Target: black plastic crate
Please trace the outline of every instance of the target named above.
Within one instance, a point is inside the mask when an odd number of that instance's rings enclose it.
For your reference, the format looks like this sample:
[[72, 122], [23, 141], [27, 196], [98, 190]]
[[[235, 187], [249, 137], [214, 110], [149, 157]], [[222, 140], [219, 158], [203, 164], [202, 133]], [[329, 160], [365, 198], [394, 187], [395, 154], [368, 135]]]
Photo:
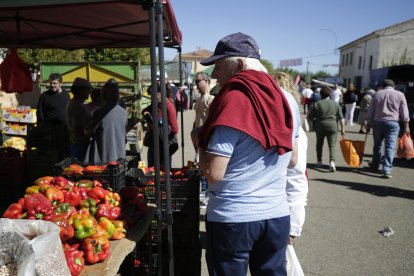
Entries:
[[[182, 176], [170, 175], [171, 199], [171, 207], [173, 212], [199, 213], [199, 194], [200, 176], [198, 170], [188, 171], [188, 175]], [[127, 172], [127, 185], [137, 186], [140, 193], [144, 194], [149, 203], [156, 204], [156, 188], [154, 184], [154, 176], [144, 175], [140, 169], [132, 168]], [[167, 197], [166, 190], [165, 179], [162, 175], [160, 178], [161, 204], [162, 213], [167, 211]]]
[[[55, 164], [54, 167], [54, 172], [55, 176], [63, 176], [68, 179], [75, 182], [83, 179], [96, 180], [100, 181], [104, 187], [108, 188], [108, 187], [117, 192], [123, 187], [125, 186], [125, 178], [127, 165], [125, 159], [120, 159], [115, 163], [117, 164], [98, 163], [79, 162], [76, 158], [72, 158], [68, 157], [62, 161]], [[107, 165], [105, 170], [101, 172], [93, 172], [93, 171], [86, 173], [86, 172], [81, 175], [68, 174], [64, 169], [68, 167], [72, 164], [76, 164], [85, 167], [91, 165], [96, 165], [98, 166]]]

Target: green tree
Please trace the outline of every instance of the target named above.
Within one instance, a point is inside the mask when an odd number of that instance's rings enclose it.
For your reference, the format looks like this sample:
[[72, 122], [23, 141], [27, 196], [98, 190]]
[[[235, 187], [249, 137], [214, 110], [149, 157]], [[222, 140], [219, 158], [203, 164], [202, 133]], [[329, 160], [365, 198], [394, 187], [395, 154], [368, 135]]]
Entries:
[[84, 57], [85, 61], [136, 61], [140, 60], [144, 64], [150, 64], [150, 55], [149, 48], [105, 48], [103, 49], [85, 49], [85, 53]]
[[272, 73], [274, 69], [273, 68], [273, 64], [269, 61], [265, 59], [261, 59], [260, 61], [268, 71], [269, 74], [273, 74]]
[[322, 71], [317, 71], [316, 73], [312, 73], [311, 76], [311, 78], [318, 79], [329, 77], [331, 76], [328, 72], [324, 71], [320, 70]]

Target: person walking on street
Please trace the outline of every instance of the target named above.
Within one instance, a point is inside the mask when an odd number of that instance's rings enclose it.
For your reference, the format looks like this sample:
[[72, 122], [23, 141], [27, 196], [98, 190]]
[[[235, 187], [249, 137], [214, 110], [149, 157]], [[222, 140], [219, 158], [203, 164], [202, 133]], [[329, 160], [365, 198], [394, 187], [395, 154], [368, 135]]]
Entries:
[[344, 102], [346, 110], [345, 119], [345, 125], [348, 125], [353, 126], [353, 121], [354, 113], [357, 101], [358, 101], [358, 96], [356, 92], [356, 90], [353, 84], [349, 84], [348, 88], [344, 95]]
[[399, 121], [403, 122], [405, 132], [410, 134], [409, 121], [409, 116], [406, 98], [403, 93], [394, 89], [395, 86], [393, 81], [389, 79], [384, 80], [382, 85], [383, 89], [376, 92], [373, 98], [367, 113], [367, 123], [366, 128], [368, 133], [371, 127], [373, 128], [373, 136], [374, 140], [373, 153], [373, 158], [370, 164], [370, 169], [377, 171], [379, 168], [382, 152], [382, 143], [384, 142], [385, 151], [384, 152], [383, 175], [386, 178], [391, 178], [393, 166], [392, 165], [394, 157], [394, 149], [400, 129]]
[[341, 106], [342, 105], [343, 97], [342, 92], [338, 85], [336, 83], [331, 91], [330, 98], [339, 105]]
[[242, 33], [235, 33], [225, 37], [219, 41], [213, 55], [200, 63], [206, 66], [215, 63], [212, 75], [221, 84], [221, 89], [211, 105], [208, 118], [203, 127], [192, 130], [192, 139], [195, 146], [199, 148], [200, 158], [199, 165], [209, 184], [208, 191], [210, 199], [206, 211], [206, 258], [209, 275], [246, 275], [249, 268], [251, 275], [286, 275], [286, 250], [288, 243], [290, 226], [289, 207], [286, 198], [286, 182], [287, 166], [294, 167], [297, 162], [297, 140], [300, 124], [300, 112], [293, 96], [287, 92], [283, 92], [260, 62], [259, 48], [254, 38]]
[[[210, 94], [210, 78], [208, 74], [204, 72], [200, 72], [196, 74], [195, 82], [197, 89], [201, 95], [197, 100], [194, 107], [195, 113], [196, 113], [193, 128], [197, 128], [202, 126], [206, 120], [208, 116], [210, 104], [213, 102], [214, 96]], [[200, 208], [205, 208], [208, 202], [207, 190], [208, 184], [205, 176], [201, 176]], [[195, 148], [196, 153], [195, 156], [195, 162], [198, 163], [199, 157], [198, 148]]]
[[343, 116], [341, 109], [335, 102], [330, 99], [330, 89], [326, 86], [321, 89], [321, 94], [322, 100], [316, 103], [315, 107], [309, 115], [309, 117], [315, 121], [315, 127], [317, 142], [316, 141], [317, 161], [317, 165], [322, 167], [322, 152], [325, 136], [327, 139], [329, 150], [329, 159], [330, 161], [329, 166], [331, 173], [336, 171], [335, 161], [336, 153], [337, 136], [338, 128], [337, 122], [340, 122], [341, 135], [345, 135], [344, 123]]
[[[153, 128], [155, 127], [159, 127], [159, 131], [160, 147], [159, 149], [160, 165], [163, 166], [165, 165], [164, 159], [164, 155], [162, 139], [162, 122], [161, 95], [161, 84], [157, 84], [157, 95], [158, 117], [155, 121], [151, 116], [152, 104], [151, 104], [142, 111], [142, 115], [146, 118], [151, 118], [147, 122], [149, 127], [145, 136], [144, 137], [144, 145], [148, 147], [147, 157], [147, 161], [148, 167], [154, 166], [155, 159], [154, 161]], [[166, 106], [168, 123], [168, 131], [169, 157], [170, 167], [172, 160], [172, 156], [178, 149], [178, 141], [177, 134], [179, 130], [176, 114], [177, 114], [176, 110], [172, 96], [172, 91], [169, 85], [165, 85], [166, 93]], [[151, 95], [151, 87], [148, 87], [149, 93]]]
[[308, 114], [306, 113], [309, 112], [309, 107], [311, 103], [311, 97], [313, 93], [312, 89], [311, 89], [309, 84], [306, 84], [304, 89], [303, 89], [301, 93], [302, 93], [303, 105], [304, 110], [304, 114]]
[[365, 122], [367, 114], [368, 109], [371, 103], [373, 95], [375, 94], [375, 90], [371, 89], [368, 89], [362, 96], [362, 98], [360, 104], [360, 110], [358, 120], [358, 125], [359, 123], [361, 127], [360, 128], [359, 133], [364, 134], [366, 133], [365, 126]]
[[[295, 238], [301, 235], [302, 228], [305, 221], [305, 207], [307, 204], [308, 184], [307, 171], [307, 157], [308, 139], [305, 132], [302, 127], [299, 128], [298, 145], [298, 158], [296, 166], [287, 169], [287, 180], [286, 187], [287, 199], [290, 211], [290, 227], [289, 244], [293, 245]], [[280, 87], [291, 93], [297, 101], [298, 105], [300, 102], [300, 95], [297, 90], [293, 81], [289, 75], [283, 72], [277, 72], [273, 74], [273, 76]]]

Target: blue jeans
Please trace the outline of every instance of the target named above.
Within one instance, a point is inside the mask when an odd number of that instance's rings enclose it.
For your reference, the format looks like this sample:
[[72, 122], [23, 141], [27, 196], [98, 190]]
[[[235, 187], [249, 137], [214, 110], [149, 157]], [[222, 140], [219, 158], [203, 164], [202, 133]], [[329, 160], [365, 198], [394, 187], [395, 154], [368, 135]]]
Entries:
[[210, 222], [206, 217], [206, 259], [210, 276], [242, 275], [246, 275], [249, 267], [252, 276], [280, 276], [287, 275], [286, 268], [286, 250], [288, 243], [290, 224], [290, 215], [283, 217], [259, 221], [239, 223], [228, 223]]
[[392, 170], [392, 165], [394, 157], [395, 150], [395, 146], [397, 139], [400, 127], [398, 121], [374, 121], [373, 128], [373, 136], [374, 140], [373, 155], [372, 165], [374, 168], [378, 168], [381, 160], [382, 152], [382, 144], [385, 139], [384, 163], [383, 166], [383, 170], [385, 174], [391, 174]]
[[205, 176], [202, 176], [200, 177], [201, 181], [201, 192], [205, 194], [207, 193], [208, 184]]

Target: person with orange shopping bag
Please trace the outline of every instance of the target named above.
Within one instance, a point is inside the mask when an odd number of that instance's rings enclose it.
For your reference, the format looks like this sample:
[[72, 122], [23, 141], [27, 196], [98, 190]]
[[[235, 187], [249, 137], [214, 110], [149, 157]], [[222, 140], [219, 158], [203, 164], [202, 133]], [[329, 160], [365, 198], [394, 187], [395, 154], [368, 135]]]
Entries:
[[384, 141], [384, 161], [382, 171], [384, 178], [392, 178], [393, 161], [395, 152], [395, 146], [398, 136], [400, 128], [399, 121], [403, 122], [405, 130], [405, 133], [410, 133], [409, 124], [409, 114], [405, 95], [401, 92], [394, 89], [395, 86], [393, 80], [387, 79], [382, 82], [383, 89], [379, 90], [374, 96], [371, 104], [368, 110], [366, 123], [367, 125], [367, 134], [372, 126], [373, 130], [373, 136], [374, 140], [373, 153], [373, 159], [369, 166], [370, 166], [371, 170], [378, 171], [382, 155], [382, 145]]

